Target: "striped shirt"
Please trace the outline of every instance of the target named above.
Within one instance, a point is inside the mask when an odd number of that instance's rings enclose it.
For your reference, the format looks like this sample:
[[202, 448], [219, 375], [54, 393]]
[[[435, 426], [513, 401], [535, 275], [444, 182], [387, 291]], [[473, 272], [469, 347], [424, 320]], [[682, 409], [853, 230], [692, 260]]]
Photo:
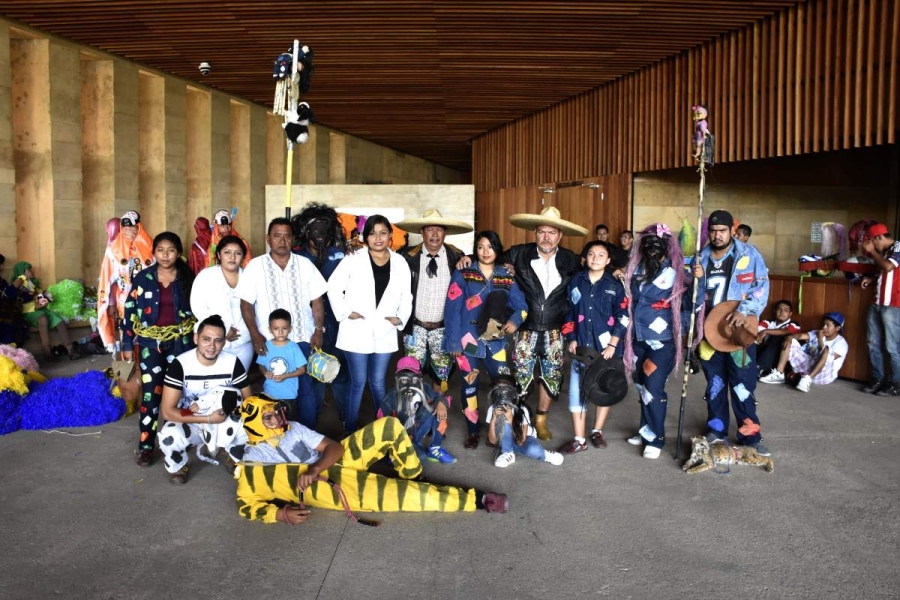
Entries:
[[884, 252], [884, 259], [894, 264], [894, 269], [888, 272], [883, 270], [879, 273], [874, 303], [878, 305], [896, 307], [900, 307], [900, 267], [900, 241], [895, 241], [889, 249]]

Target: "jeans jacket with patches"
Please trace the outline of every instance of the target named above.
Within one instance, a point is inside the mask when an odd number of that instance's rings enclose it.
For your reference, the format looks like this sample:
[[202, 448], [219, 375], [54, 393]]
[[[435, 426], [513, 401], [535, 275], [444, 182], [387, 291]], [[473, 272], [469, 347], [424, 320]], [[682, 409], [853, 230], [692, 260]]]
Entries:
[[[668, 300], [673, 292], [673, 287], [682, 273], [671, 265], [669, 258], [662, 262], [659, 272], [652, 282], [645, 283], [640, 280], [644, 269], [640, 265], [635, 272], [630, 285], [633, 317], [632, 330], [637, 341], [652, 341], [665, 342], [674, 340], [673, 313]], [[690, 297], [685, 293], [681, 295], [682, 309], [682, 317], [688, 313], [684, 305], [686, 300], [689, 307]]]
[[[754, 246], [733, 239], [734, 264], [724, 300], [736, 300], [740, 302], [737, 311], [748, 316], [761, 316], [768, 302], [770, 284], [768, 276], [768, 270], [763, 258]], [[691, 270], [698, 259], [704, 270], [704, 275], [697, 282], [700, 287], [698, 291], [698, 309], [704, 305], [701, 299], [705, 297], [707, 283], [705, 273], [706, 266], [710, 258], [711, 248], [708, 244], [701, 251], [698, 258], [691, 264]]]
[[[134, 320], [138, 321], [143, 327], [148, 327], [156, 324], [159, 316], [159, 302], [160, 288], [158, 280], [158, 266], [155, 264], [137, 273], [132, 280], [131, 290], [125, 304], [125, 312], [123, 325], [122, 346], [123, 351], [132, 351], [136, 337], [134, 329]], [[189, 294], [184, 293], [180, 280], [175, 280], [171, 285], [176, 322], [181, 322], [193, 316], [189, 301]], [[192, 334], [188, 334], [175, 340], [176, 344], [174, 354], [179, 354], [192, 348], [193, 344]], [[149, 340], [154, 346], [158, 345], [156, 340]]]
[[524, 296], [517, 284], [504, 267], [496, 265], [490, 279], [486, 279], [475, 263], [473, 267], [455, 271], [452, 276], [444, 311], [444, 351], [449, 352], [461, 352], [465, 350], [462, 339], [469, 334], [475, 340], [477, 351], [468, 351], [469, 355], [484, 358], [489, 349], [492, 355], [506, 346], [506, 336], [489, 342], [480, 339], [477, 327], [478, 320], [490, 292], [507, 292], [507, 309], [513, 311], [509, 319], [518, 329], [527, 315], [527, 304]]
[[[628, 305], [623, 286], [607, 269], [597, 282], [592, 284], [589, 277], [589, 272], [585, 270], [575, 275], [568, 284], [569, 316], [562, 330], [567, 342], [575, 341], [578, 346], [602, 351], [612, 337], [624, 338], [629, 322]], [[619, 343], [614, 354], [621, 357], [623, 353], [623, 344]]]

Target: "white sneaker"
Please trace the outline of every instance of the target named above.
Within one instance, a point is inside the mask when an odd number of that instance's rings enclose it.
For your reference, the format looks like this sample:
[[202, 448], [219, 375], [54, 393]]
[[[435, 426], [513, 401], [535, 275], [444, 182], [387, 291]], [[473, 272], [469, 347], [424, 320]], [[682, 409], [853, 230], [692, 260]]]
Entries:
[[799, 381], [797, 385], [797, 390], [805, 393], [809, 392], [811, 385], [811, 379], [808, 375], [804, 375]]
[[649, 459], [657, 459], [661, 454], [661, 449], [653, 446], [645, 446], [643, 453], [643, 457]]
[[784, 374], [778, 371], [773, 369], [769, 374], [759, 380], [760, 382], [768, 384], [782, 384], [785, 382], [785, 378]]
[[516, 459], [514, 452], [507, 452], [499, 455], [494, 462], [495, 467], [504, 468], [514, 463]]
[[640, 435], [636, 435], [632, 437], [631, 437], [626, 440], [628, 444], [632, 445], [637, 446], [643, 445], [644, 441], [642, 437]]
[[545, 456], [544, 461], [553, 465], [558, 466], [562, 464], [564, 460], [564, 458], [562, 454], [558, 452], [545, 450]]

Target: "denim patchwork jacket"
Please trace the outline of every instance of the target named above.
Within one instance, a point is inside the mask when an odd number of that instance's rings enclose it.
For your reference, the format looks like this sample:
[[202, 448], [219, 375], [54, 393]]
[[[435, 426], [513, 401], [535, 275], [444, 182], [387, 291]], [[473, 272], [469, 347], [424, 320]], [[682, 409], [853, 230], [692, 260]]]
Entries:
[[[506, 336], [494, 341], [486, 342], [480, 339], [477, 327], [478, 319], [490, 293], [499, 291], [508, 293], [506, 307], [513, 312], [508, 320], [519, 328], [527, 315], [527, 304], [524, 296], [514, 279], [503, 266], [496, 265], [489, 280], [475, 267], [455, 271], [452, 276], [444, 311], [444, 351], [449, 352], [465, 352], [469, 355], [484, 358], [489, 349], [493, 355], [506, 345]], [[463, 340], [467, 341], [470, 348], [477, 345], [477, 350], [467, 350]]]
[[[592, 284], [587, 269], [575, 275], [568, 285], [568, 293], [570, 312], [567, 320], [561, 328], [567, 342], [576, 341], [578, 346], [599, 350], [604, 349], [612, 337], [624, 338], [629, 323], [628, 304], [622, 284], [607, 270], [597, 282]], [[618, 357], [623, 355], [623, 344], [619, 343], [614, 351]]]
[[[740, 302], [737, 311], [748, 316], [754, 315], [760, 318], [768, 302], [770, 284], [768, 276], [768, 271], [763, 258], [757, 249], [753, 246], [733, 239], [734, 247], [730, 250], [734, 255], [734, 264], [724, 300], [736, 300]], [[701, 298], [705, 298], [705, 293], [707, 286], [705, 270], [711, 254], [711, 248], [708, 244], [701, 251], [698, 258], [704, 269], [704, 276], [698, 280], [698, 307], [702, 307]], [[692, 270], [696, 261], [691, 264]]]
[[[661, 264], [659, 272], [653, 280], [645, 283], [639, 280], [643, 267], [639, 266], [630, 283], [633, 321], [632, 330], [637, 341], [654, 341], [665, 342], [674, 340], [673, 314], [669, 300], [675, 287], [684, 276], [683, 268], [679, 266], [673, 267], [670, 261], [667, 257]], [[682, 325], [684, 331], [684, 317], [689, 314], [690, 295], [684, 292], [680, 299], [681, 305]]]
[[[125, 313], [123, 326], [122, 347], [124, 351], [132, 351], [135, 340], [134, 321], [138, 321], [143, 328], [155, 325], [159, 316], [159, 306], [160, 286], [158, 280], [158, 266], [154, 264], [135, 275], [132, 281], [132, 287], [125, 304]], [[193, 316], [190, 307], [189, 296], [185, 295], [178, 280], [171, 284], [176, 321], [181, 322]], [[193, 346], [192, 334], [180, 336], [175, 352], [176, 354], [189, 349]]]

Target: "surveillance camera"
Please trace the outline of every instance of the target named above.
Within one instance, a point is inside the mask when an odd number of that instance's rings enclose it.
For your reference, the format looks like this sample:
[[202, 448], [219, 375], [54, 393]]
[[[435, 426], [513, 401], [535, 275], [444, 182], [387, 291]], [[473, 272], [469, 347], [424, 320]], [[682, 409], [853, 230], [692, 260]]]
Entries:
[[205, 76], [209, 75], [212, 69], [211, 65], [207, 62], [205, 61], [200, 63], [199, 68], [200, 71], [203, 76]]

